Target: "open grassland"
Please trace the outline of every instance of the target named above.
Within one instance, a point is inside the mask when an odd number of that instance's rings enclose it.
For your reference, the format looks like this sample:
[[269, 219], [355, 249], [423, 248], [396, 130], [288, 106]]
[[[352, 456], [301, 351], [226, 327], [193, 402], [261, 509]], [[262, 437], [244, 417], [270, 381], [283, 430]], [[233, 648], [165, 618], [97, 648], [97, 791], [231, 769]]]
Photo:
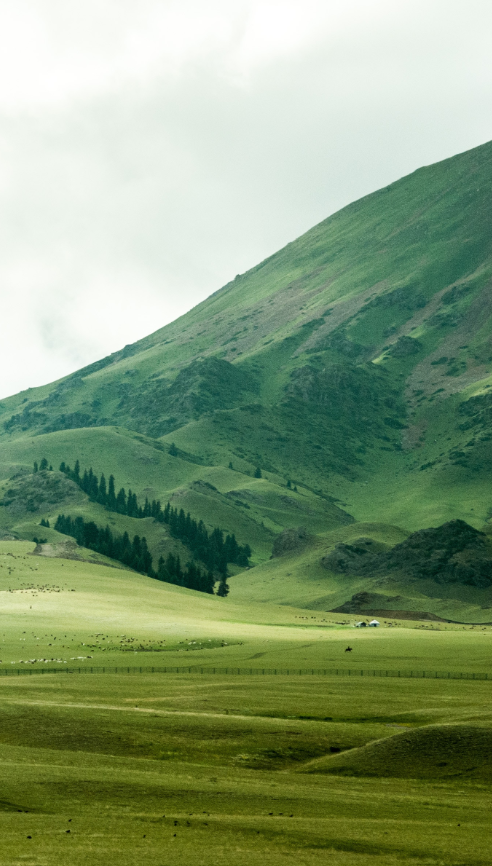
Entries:
[[[96, 665], [197, 665], [277, 668], [347, 668], [379, 669], [396, 666], [431, 671], [439, 670], [488, 672], [492, 627], [483, 625], [475, 626], [387, 619], [379, 630], [351, 628], [359, 617], [270, 603], [235, 600], [235, 590], [225, 599], [165, 584], [130, 571], [108, 567], [98, 563], [32, 555], [34, 544], [26, 542], [0, 542], [0, 582], [1, 616], [0, 645], [2, 668], [21, 662], [37, 666], [49, 664]], [[348, 640], [353, 652], [345, 653]]]
[[[237, 864], [332, 863], [338, 866], [417, 864], [424, 866], [486, 866], [492, 857], [490, 798], [491, 682], [478, 680], [212, 674], [213, 668], [328, 668], [396, 671], [403, 669], [490, 673], [492, 628], [395, 621], [378, 629], [353, 630], [354, 617], [273, 604], [204, 596], [98, 563], [32, 556], [33, 545], [23, 541], [0, 543], [1, 670], [11, 674], [0, 678], [0, 864], [123, 866], [144, 862], [153, 866]], [[140, 666], [186, 665], [203, 667], [203, 674], [140, 674]], [[90, 667], [129, 666], [130, 674], [89, 674]], [[38, 673], [57, 666], [59, 674]], [[88, 673], [66, 673], [71, 666]]]
[[[412, 778], [412, 754], [395, 775], [395, 760], [365, 774], [353, 775], [326, 771], [326, 762], [361, 752], [369, 741], [398, 738], [402, 731], [425, 731], [427, 725], [465, 719], [478, 738], [490, 723], [490, 684], [411, 681], [355, 681], [327, 679], [222, 678], [186, 675], [62, 677], [53, 676], [1, 680], [1, 863], [73, 864], [180, 864], [192, 858], [197, 864], [295, 863], [376, 864], [489, 864], [492, 848], [489, 781], [462, 762], [444, 778], [440, 767], [428, 767], [427, 778]], [[316, 773], [316, 760], [325, 762]]]

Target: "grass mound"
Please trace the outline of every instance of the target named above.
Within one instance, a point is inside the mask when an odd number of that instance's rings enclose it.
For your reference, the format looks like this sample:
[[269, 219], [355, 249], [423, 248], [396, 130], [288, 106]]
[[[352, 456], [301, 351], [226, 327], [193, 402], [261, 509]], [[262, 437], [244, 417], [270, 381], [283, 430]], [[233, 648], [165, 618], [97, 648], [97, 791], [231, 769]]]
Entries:
[[333, 756], [326, 756], [311, 762], [303, 768], [302, 772], [315, 773], [331, 773], [356, 776], [380, 776], [408, 778], [440, 778], [462, 776], [466, 778], [492, 778], [492, 729], [462, 724], [457, 725], [433, 725], [403, 732], [382, 740], [378, 740], [361, 747]]

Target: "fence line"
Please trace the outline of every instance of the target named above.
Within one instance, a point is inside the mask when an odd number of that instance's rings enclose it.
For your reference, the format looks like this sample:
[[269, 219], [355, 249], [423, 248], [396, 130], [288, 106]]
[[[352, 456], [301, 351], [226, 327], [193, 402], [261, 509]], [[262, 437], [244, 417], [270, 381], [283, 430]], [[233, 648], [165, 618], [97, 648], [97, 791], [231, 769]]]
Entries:
[[209, 668], [196, 666], [147, 666], [141, 667], [119, 666], [115, 667], [85, 666], [83, 667], [43, 668], [0, 668], [0, 676], [18, 676], [50, 674], [147, 674], [151, 673], [174, 674], [232, 675], [241, 676], [245, 675], [260, 676], [338, 676], [361, 677], [406, 678], [433, 679], [488, 680], [492, 681], [492, 674], [480, 672], [446, 672], [414, 670], [377, 670], [329, 669], [282, 669], [260, 668], [220, 667]]

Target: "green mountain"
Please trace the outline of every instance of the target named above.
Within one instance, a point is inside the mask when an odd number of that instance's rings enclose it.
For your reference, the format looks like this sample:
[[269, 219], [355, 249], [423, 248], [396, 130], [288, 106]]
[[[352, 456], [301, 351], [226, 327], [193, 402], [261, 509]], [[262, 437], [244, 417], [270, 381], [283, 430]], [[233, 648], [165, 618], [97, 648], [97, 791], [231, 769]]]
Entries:
[[[311, 536], [321, 537], [355, 521], [400, 526], [406, 533], [460, 518], [480, 530], [492, 514], [490, 426], [492, 415], [492, 147], [490, 143], [414, 173], [346, 207], [229, 284], [181, 318], [140, 341], [55, 383], [26, 391], [2, 401], [0, 408], [0, 479], [4, 479], [0, 529], [30, 538], [41, 517], [52, 520], [62, 508], [105, 524], [109, 512], [73, 490], [37, 503], [9, 493], [43, 456], [56, 468], [63, 461], [115, 476], [117, 486], [130, 487], [139, 497], [171, 502], [212, 527], [218, 525], [252, 547], [254, 565], [269, 559], [275, 539], [283, 530], [305, 525]], [[170, 541], [165, 529], [147, 518], [141, 523], [154, 555], [167, 551]], [[111, 514], [113, 525], [133, 531], [133, 518]]]

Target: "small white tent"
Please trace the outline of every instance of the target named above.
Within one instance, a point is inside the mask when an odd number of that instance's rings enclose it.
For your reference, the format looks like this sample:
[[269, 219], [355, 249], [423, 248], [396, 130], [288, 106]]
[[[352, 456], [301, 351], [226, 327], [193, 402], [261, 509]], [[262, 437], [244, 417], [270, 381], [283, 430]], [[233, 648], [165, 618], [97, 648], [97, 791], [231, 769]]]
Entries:
[[374, 619], [369, 624], [370, 627], [376, 627], [380, 626], [380, 622]]

